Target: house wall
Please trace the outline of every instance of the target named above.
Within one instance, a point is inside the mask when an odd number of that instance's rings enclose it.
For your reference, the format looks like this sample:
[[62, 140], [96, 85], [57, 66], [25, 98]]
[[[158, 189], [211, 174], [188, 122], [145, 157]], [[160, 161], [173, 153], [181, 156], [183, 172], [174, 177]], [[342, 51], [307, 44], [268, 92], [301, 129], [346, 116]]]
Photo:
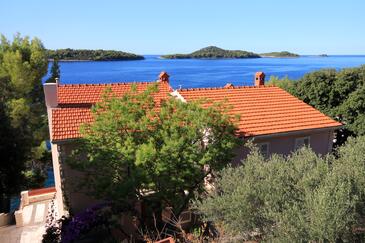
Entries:
[[[292, 153], [295, 149], [295, 142], [297, 138], [306, 137], [310, 137], [310, 146], [315, 153], [319, 154], [324, 155], [332, 151], [333, 140], [334, 130], [327, 130], [325, 131], [311, 131], [299, 133], [282, 135], [277, 135], [270, 137], [269, 136], [265, 137], [252, 138], [253, 144], [265, 143], [269, 143], [269, 154], [279, 154], [288, 155]], [[236, 165], [240, 164], [242, 160], [246, 158], [249, 153], [249, 149], [243, 146], [235, 149], [235, 153], [236, 155], [232, 162], [232, 164]]]
[[58, 145], [52, 143], [51, 146], [52, 157], [52, 161], [54, 176], [55, 182], [56, 196], [56, 200], [58, 212], [58, 216], [60, 217], [66, 214], [66, 212], [64, 209], [63, 199], [62, 190], [62, 185], [60, 171], [59, 154], [58, 149]]
[[70, 143], [59, 145], [61, 149], [61, 160], [63, 185], [65, 200], [70, 208], [69, 208], [72, 213], [78, 213], [86, 208], [96, 204], [100, 203], [100, 201], [87, 194], [85, 189], [79, 184], [83, 182], [84, 176], [82, 172], [72, 169], [66, 162], [66, 158], [71, 154], [72, 150], [76, 145]]

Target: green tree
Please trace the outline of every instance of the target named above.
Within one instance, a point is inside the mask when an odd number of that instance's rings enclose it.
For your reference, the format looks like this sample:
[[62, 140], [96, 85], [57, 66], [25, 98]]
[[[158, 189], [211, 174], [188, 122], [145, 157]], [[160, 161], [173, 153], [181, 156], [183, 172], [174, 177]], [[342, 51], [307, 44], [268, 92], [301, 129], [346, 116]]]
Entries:
[[141, 60], [145, 58], [144, 57], [136, 54], [119, 51], [109, 50], [94, 50], [78, 49], [74, 49], [66, 48], [68, 49], [47, 50], [47, 54], [48, 58], [52, 59], [63, 60], [85, 60], [102, 61], [125, 60]]
[[196, 51], [189, 54], [179, 54], [165, 55], [161, 56], [162, 58], [171, 59], [176, 59], [197, 58], [260, 58], [260, 55], [256, 54], [256, 53], [239, 50], [225, 50], [215, 46], [210, 46], [206, 47]]
[[[233, 155], [232, 148], [236, 146], [238, 141], [235, 135], [235, 127], [231, 121], [232, 117], [222, 114], [226, 108], [217, 104], [205, 109], [198, 103], [186, 103], [170, 98], [161, 103], [157, 109], [153, 97], [156, 87], [139, 94], [134, 87], [132, 91], [119, 98], [115, 98], [112, 93], [108, 92], [101, 103], [96, 104], [92, 111], [94, 122], [90, 125], [85, 124], [81, 130], [83, 135], [69, 161], [71, 166], [86, 173], [85, 184], [92, 195], [128, 205], [136, 199], [142, 199], [153, 202], [157, 202], [161, 207], [172, 206], [177, 216], [185, 208], [195, 192], [203, 190], [204, 177], [212, 170], [220, 170]], [[209, 165], [210, 170], [204, 170], [204, 165]]]
[[4, 103], [0, 102], [0, 154], [1, 158], [0, 163], [0, 212], [8, 212], [10, 208], [10, 202], [11, 196], [19, 192], [21, 187], [24, 183], [24, 176], [22, 172], [25, 168], [24, 161], [25, 160], [23, 148], [24, 148], [23, 144], [24, 142], [17, 132], [10, 124], [10, 120], [5, 111]]
[[266, 160], [261, 156], [255, 148], [241, 166], [237, 168], [228, 167], [222, 171], [219, 178], [216, 182], [216, 190], [201, 201], [196, 201], [195, 206], [202, 213], [204, 220], [211, 221], [222, 228], [227, 235], [249, 239], [259, 239], [272, 242], [353, 242], [360, 239], [364, 239], [364, 234], [356, 231], [364, 226], [365, 204], [365, 137], [359, 137], [355, 139], [350, 139], [347, 144], [339, 149], [337, 158], [332, 156], [322, 157], [318, 156], [308, 148], [304, 148], [296, 152], [287, 158], [276, 155]]
[[47, 82], [45, 83], [55, 83], [57, 78], [59, 81], [60, 77], [60, 69], [59, 64], [57, 59], [54, 59], [53, 62], [51, 69], [51, 77], [45, 81]]
[[350, 131], [357, 135], [365, 135], [365, 84], [350, 94], [344, 102], [338, 107], [337, 112], [339, 114], [341, 114], [342, 120], [347, 126]]
[[[43, 159], [46, 153], [40, 143], [47, 138], [48, 131], [47, 124], [47, 116], [44, 101], [41, 79], [47, 72], [48, 62], [46, 56], [45, 50], [39, 39], [35, 38], [31, 40], [27, 37], [22, 38], [19, 34], [14, 37], [12, 42], [8, 41], [4, 36], [1, 36], [0, 51], [0, 95], [1, 115], [4, 122], [0, 123], [2, 134], [8, 134], [8, 136], [3, 136], [1, 155], [2, 160], [1, 164], [0, 173], [5, 178], [16, 177], [23, 178], [19, 174], [25, 168], [31, 168], [31, 165]], [[3, 198], [8, 198], [18, 192], [24, 185], [25, 181], [13, 179], [2, 181], [2, 185], [0, 193]]]
[[287, 76], [281, 79], [278, 78], [280, 77], [274, 76], [270, 76], [270, 78], [268, 82], [267, 81], [267, 85], [271, 85], [279, 87], [285, 90], [290, 93], [295, 93], [296, 82], [292, 80], [290, 80]]
[[297, 83], [295, 92], [297, 96], [305, 102], [315, 107], [321, 111], [327, 114], [331, 114], [331, 109], [338, 106], [341, 101], [335, 94], [334, 86], [336, 79], [336, 70], [334, 69], [323, 70], [317, 71], [307, 74], [302, 78]]

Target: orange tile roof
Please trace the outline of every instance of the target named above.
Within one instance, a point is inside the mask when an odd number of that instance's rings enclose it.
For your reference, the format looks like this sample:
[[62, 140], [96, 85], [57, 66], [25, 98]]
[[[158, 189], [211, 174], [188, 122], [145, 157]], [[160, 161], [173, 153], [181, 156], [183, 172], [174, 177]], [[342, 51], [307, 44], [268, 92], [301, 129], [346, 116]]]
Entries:
[[[343, 126], [342, 124], [335, 121], [321, 113], [317, 110], [296, 98], [278, 87], [270, 86], [249, 87], [229, 86], [230, 87], [213, 88], [182, 89], [178, 91], [183, 98], [187, 101], [197, 100], [201, 98], [216, 102], [223, 101], [231, 107], [230, 113], [240, 115], [240, 119], [238, 123], [239, 133], [244, 137], [288, 132], [301, 130]], [[82, 123], [89, 123], [93, 121], [90, 109], [91, 105], [101, 100], [101, 96], [106, 88], [110, 87], [113, 93], [120, 96], [131, 89], [131, 83], [120, 83], [116, 84], [84, 85], [58, 85], [58, 97], [59, 107], [52, 110], [52, 141], [58, 141], [79, 138], [80, 136], [79, 130]], [[158, 82], [159, 92], [153, 96], [157, 104], [163, 99], [167, 98], [172, 89], [167, 82]], [[155, 82], [145, 82], [143, 83], [136, 83], [138, 91], [142, 91]]]
[[239, 133], [245, 137], [287, 132], [302, 130], [342, 126], [342, 124], [331, 119], [314, 108], [293, 96], [282, 89], [274, 86], [244, 87], [236, 87], [184, 89], [178, 90], [181, 96], [187, 101], [203, 99], [207, 99], [207, 102], [223, 102], [231, 107], [230, 113], [240, 115], [240, 119], [238, 123]]
[[[61, 106], [66, 105], [95, 104], [97, 102], [101, 101], [103, 92], [110, 87], [114, 95], [121, 96], [131, 89], [132, 85], [136, 85], [137, 91], [141, 92], [147, 89], [147, 87], [151, 85], [157, 83], [155, 82], [137, 82], [131, 83], [123, 83], [101, 84], [89, 84], [67, 85], [58, 85], [58, 102]], [[172, 90], [168, 83], [162, 82], [157, 82], [158, 86], [159, 90], [157, 98], [165, 97], [167, 93], [171, 92]]]
[[88, 106], [83, 108], [56, 108], [52, 110], [52, 141], [80, 138], [80, 125], [84, 123], [89, 123], [93, 121], [91, 110]]
[[[120, 96], [131, 90], [132, 83], [117, 83], [113, 84], [92, 84], [70, 85], [58, 85], [58, 99], [59, 107], [52, 109], [52, 141], [59, 141], [78, 138], [80, 137], [80, 125], [84, 123], [89, 123], [93, 121], [90, 106], [100, 101], [101, 101], [103, 92], [106, 88], [110, 87], [113, 93]], [[157, 82], [158, 86], [158, 92], [153, 94], [155, 101], [158, 106], [162, 99], [166, 99], [172, 90], [168, 83], [164, 82]], [[148, 86], [155, 84], [156, 82], [142, 82], [140, 83], [135, 83], [137, 87], [137, 91], [141, 91], [146, 90]]]

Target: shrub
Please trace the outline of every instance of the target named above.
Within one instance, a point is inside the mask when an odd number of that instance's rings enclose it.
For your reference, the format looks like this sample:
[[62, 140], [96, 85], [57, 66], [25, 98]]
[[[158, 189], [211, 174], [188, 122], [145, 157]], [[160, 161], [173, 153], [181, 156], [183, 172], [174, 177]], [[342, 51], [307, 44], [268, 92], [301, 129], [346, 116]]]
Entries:
[[228, 167], [221, 172], [216, 184], [217, 190], [203, 200], [195, 202], [195, 206], [199, 210], [206, 221], [212, 221], [221, 226], [227, 234], [245, 239], [259, 239], [282, 242], [307, 242], [311, 241], [320, 242], [352, 242], [364, 237], [363, 233], [355, 234], [354, 232], [363, 227], [363, 219], [365, 215], [365, 137], [360, 137], [356, 139], [351, 139], [337, 151], [338, 157], [330, 156], [321, 157], [312, 152], [310, 148], [304, 148], [294, 153], [287, 158], [276, 155], [266, 160], [255, 149], [239, 168]]

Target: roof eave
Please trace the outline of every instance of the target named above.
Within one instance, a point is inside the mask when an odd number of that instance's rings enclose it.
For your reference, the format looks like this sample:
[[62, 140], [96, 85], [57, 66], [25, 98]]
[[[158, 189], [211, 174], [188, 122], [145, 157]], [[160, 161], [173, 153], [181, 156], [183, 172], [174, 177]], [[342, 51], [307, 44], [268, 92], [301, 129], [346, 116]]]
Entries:
[[52, 145], [53, 144], [60, 145], [74, 142], [80, 139], [81, 137], [77, 138], [69, 138], [63, 139], [51, 140]]
[[336, 130], [343, 128], [346, 125], [337, 125], [339, 126], [334, 126], [319, 128], [315, 128], [299, 130], [292, 131], [286, 132], [275, 133], [259, 135], [249, 136], [245, 136], [241, 138], [245, 139], [261, 139], [278, 137], [287, 136], [291, 136], [306, 133], [313, 132], [315, 133], [327, 131]]

